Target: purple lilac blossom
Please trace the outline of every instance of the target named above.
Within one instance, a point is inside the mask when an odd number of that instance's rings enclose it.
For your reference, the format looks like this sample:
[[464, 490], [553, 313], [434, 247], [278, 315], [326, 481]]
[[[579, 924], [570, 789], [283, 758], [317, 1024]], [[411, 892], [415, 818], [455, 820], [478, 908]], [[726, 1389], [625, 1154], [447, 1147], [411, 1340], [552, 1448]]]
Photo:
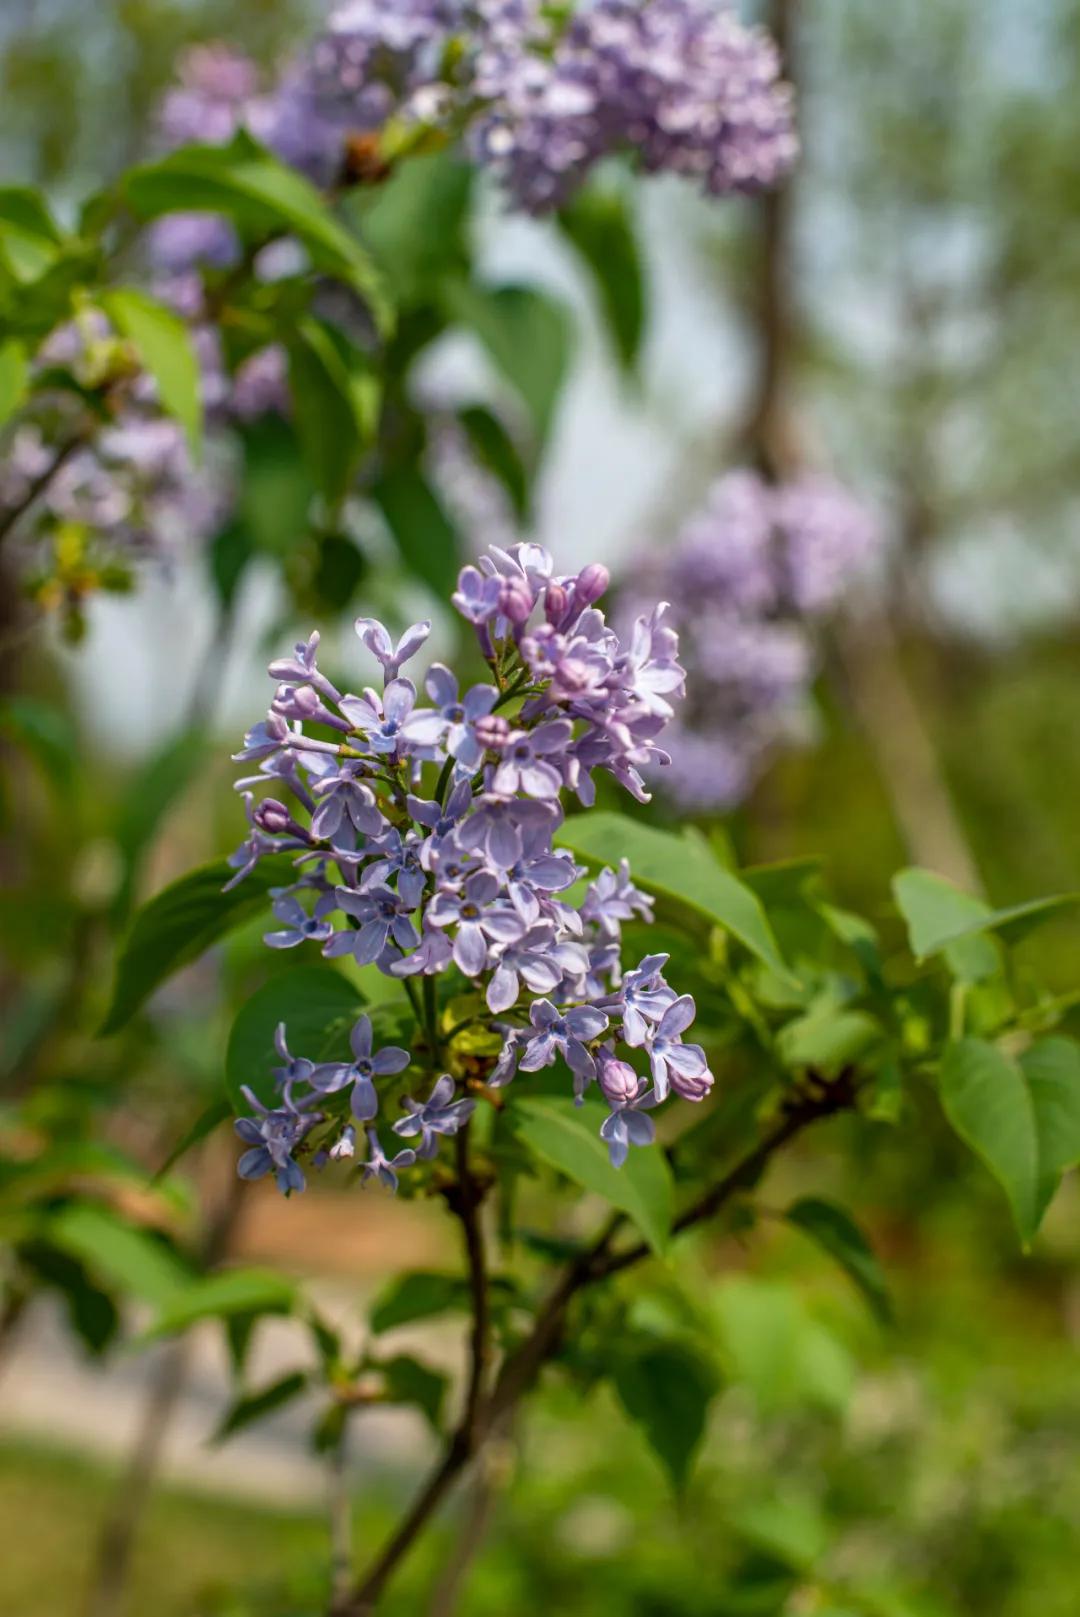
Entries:
[[715, 482], [700, 510], [688, 519], [669, 550], [642, 555], [626, 607], [628, 617], [654, 594], [666, 595], [679, 630], [684, 658], [693, 675], [694, 697], [667, 732], [664, 743], [673, 763], [662, 778], [665, 789], [683, 808], [730, 808], [747, 794], [775, 744], [806, 729], [811, 685], [817, 669], [816, 625], [871, 568], [884, 540], [874, 515], [842, 484], [818, 474], [804, 474], [778, 486], [745, 469], [728, 474]]
[[[652, 900], [634, 885], [628, 862], [600, 870], [570, 899], [584, 869], [554, 840], [562, 823], [565, 792], [590, 802], [595, 771], [607, 771], [637, 797], [646, 797], [643, 772], [667, 758], [659, 742], [683, 695], [679, 644], [662, 604], [641, 614], [622, 641], [597, 605], [608, 575], [599, 565], [559, 576], [548, 553], [532, 544], [497, 547], [462, 573], [456, 597], [494, 676], [463, 691], [451, 670], [436, 662], [422, 680], [426, 703], [400, 669], [425, 643], [428, 625], [413, 625], [397, 640], [376, 619], [359, 619], [358, 635], [380, 666], [383, 688], [343, 693], [319, 670], [317, 634], [269, 665], [277, 687], [268, 719], [248, 732], [236, 759], [259, 770], [240, 781], [251, 831], [230, 862], [241, 881], [266, 853], [292, 853], [302, 874], [293, 886], [274, 891], [273, 948], [315, 943], [331, 960], [345, 956], [399, 979], [451, 977], [445, 1000], [471, 990], [476, 1020], [502, 1041], [486, 1072], [493, 1089], [549, 1066], [564, 1067], [577, 1100], [594, 1080], [610, 1111], [602, 1133], [614, 1163], [653, 1137], [648, 1111], [670, 1093], [700, 1101], [713, 1083], [700, 1047], [683, 1042], [695, 1005], [665, 982], [666, 955], [654, 954], [624, 969], [621, 928], [632, 919], [651, 920]], [[426, 1162], [469, 1120], [477, 1097], [449, 1072], [439, 1077], [427, 1101], [403, 1098], [404, 1117], [385, 1119], [391, 1092], [374, 1080], [404, 1070], [410, 1053], [396, 1044], [377, 1051], [366, 1016], [352, 1029], [353, 1062], [317, 1065], [292, 1054], [279, 1031], [281, 1113], [329, 1107], [313, 1160], [340, 1160], [355, 1151], [355, 1125], [383, 1118], [399, 1136], [416, 1140], [415, 1161]], [[365, 1176], [390, 1185], [414, 1157], [387, 1160], [372, 1138]], [[424, 1060], [442, 1060], [441, 1023], [428, 1021], [422, 1033]], [[637, 1047], [653, 1069], [651, 1088], [624, 1057]], [[423, 995], [427, 1018], [440, 1015], [433, 983]], [[307, 1121], [296, 1125], [295, 1144], [306, 1151]], [[517, 695], [513, 725], [497, 710]], [[333, 1098], [349, 1089], [349, 1110]]]

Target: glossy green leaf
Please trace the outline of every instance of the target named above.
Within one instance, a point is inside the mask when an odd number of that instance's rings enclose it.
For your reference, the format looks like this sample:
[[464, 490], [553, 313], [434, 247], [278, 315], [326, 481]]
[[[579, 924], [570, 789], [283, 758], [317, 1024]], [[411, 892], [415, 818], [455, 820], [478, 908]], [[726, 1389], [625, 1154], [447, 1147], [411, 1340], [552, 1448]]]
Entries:
[[379, 326], [388, 330], [393, 320], [385, 285], [367, 250], [337, 221], [319, 192], [295, 170], [281, 163], [243, 132], [227, 146], [187, 146], [155, 162], [130, 170], [123, 182], [124, 195], [134, 211], [145, 220], [171, 212], [193, 210], [225, 214], [251, 242], [286, 233], [297, 236], [307, 248], [316, 266], [348, 282], [366, 301]]
[[274, 1034], [279, 1023], [285, 1022], [290, 1053], [317, 1062], [350, 1060], [349, 1033], [365, 1004], [355, 985], [330, 965], [300, 965], [274, 974], [240, 1009], [230, 1033], [225, 1061], [226, 1088], [235, 1112], [247, 1114], [251, 1109], [241, 1093], [241, 1086], [250, 1086], [265, 1104], [271, 1102], [276, 1092], [270, 1071], [281, 1063], [274, 1050]]
[[646, 1341], [615, 1353], [612, 1374], [613, 1385], [626, 1411], [639, 1426], [679, 1492], [684, 1489], [696, 1453], [704, 1435], [710, 1402], [720, 1383], [715, 1366], [691, 1345], [681, 1342]]
[[841, 1207], [820, 1198], [806, 1197], [798, 1200], [787, 1209], [785, 1217], [812, 1239], [840, 1265], [862, 1293], [873, 1313], [884, 1324], [891, 1323], [892, 1306], [884, 1274], [871, 1246], [851, 1216]]
[[611, 1205], [627, 1214], [638, 1226], [649, 1245], [659, 1254], [666, 1250], [673, 1214], [673, 1190], [671, 1173], [663, 1152], [655, 1147], [631, 1147], [629, 1159], [621, 1169], [612, 1168], [606, 1144], [599, 1137], [599, 1128], [608, 1110], [593, 1100], [577, 1108], [571, 1096], [538, 1096], [513, 1100], [512, 1120], [516, 1134], [539, 1157], [578, 1184], [608, 1201]]
[[763, 963], [788, 983], [793, 977], [782, 958], [761, 901], [747, 885], [717, 862], [706, 842], [687, 833], [666, 832], [617, 813], [596, 811], [569, 817], [555, 840], [595, 866], [628, 858], [633, 879], [646, 890], [671, 897], [728, 932]]
[[581, 189], [557, 215], [559, 226], [580, 257], [594, 283], [604, 320], [617, 357], [624, 370], [634, 370], [645, 328], [647, 298], [644, 271], [635, 228], [624, 193], [592, 186]]
[[189, 327], [175, 312], [135, 288], [118, 288], [102, 295], [101, 303], [113, 323], [135, 349], [143, 366], [155, 382], [162, 407], [177, 420], [184, 429], [193, 452], [198, 450], [201, 440], [203, 415], [200, 370]]
[[223, 860], [195, 869], [158, 893], [137, 911], [120, 950], [110, 1005], [100, 1030], [100, 1037], [118, 1032], [153, 993], [171, 974], [193, 961], [228, 932], [267, 908], [267, 892], [271, 887], [285, 885], [292, 878], [293, 865], [286, 855], [264, 859], [239, 885], [226, 892], [223, 887], [236, 874]]
[[448, 317], [475, 332], [501, 374], [519, 394], [529, 410], [540, 444], [547, 438], [567, 369], [570, 353], [570, 324], [564, 306], [534, 287], [513, 285], [489, 289], [461, 279], [446, 283], [443, 294]]
[[29, 381], [29, 371], [25, 346], [13, 337], [0, 343], [0, 427], [4, 426], [21, 407], [28, 393]]
[[298, 1292], [294, 1283], [283, 1275], [267, 1269], [245, 1268], [229, 1270], [197, 1280], [175, 1293], [160, 1310], [147, 1334], [156, 1337], [179, 1332], [204, 1319], [227, 1319], [264, 1314], [286, 1314], [292, 1311], [298, 1300]]

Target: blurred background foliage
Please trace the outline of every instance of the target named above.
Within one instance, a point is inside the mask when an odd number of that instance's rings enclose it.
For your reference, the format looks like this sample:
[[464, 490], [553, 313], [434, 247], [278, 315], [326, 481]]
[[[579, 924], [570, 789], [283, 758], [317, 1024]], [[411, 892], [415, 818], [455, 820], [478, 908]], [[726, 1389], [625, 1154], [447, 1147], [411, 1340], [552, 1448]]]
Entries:
[[[890, 871], [925, 854], [911, 836], [943, 812], [945, 845], [996, 903], [1080, 887], [1080, 744], [1075, 627], [1080, 591], [1080, 419], [1069, 398], [1080, 346], [1080, 6], [1069, 0], [801, 0], [787, 8], [805, 148], [782, 238], [784, 400], [767, 400], [770, 429], [860, 482], [885, 514], [892, 536], [888, 579], [826, 648], [814, 742], [779, 753], [720, 833], [748, 863], [822, 853], [839, 899], [885, 918]], [[852, 1154], [839, 1123], [801, 1147], [776, 1195], [823, 1192], [858, 1204], [892, 1283], [898, 1327], [883, 1331], [794, 1231], [776, 1225], [699, 1240], [679, 1278], [711, 1310], [724, 1383], [696, 1469], [679, 1500], [622, 1409], [552, 1387], [515, 1446], [496, 1456], [497, 1528], [477, 1562], [463, 1609], [477, 1617], [542, 1608], [655, 1617], [814, 1613], [818, 1617], [1070, 1617], [1080, 1606], [1074, 1527], [1080, 1511], [1080, 1206], [1070, 1181], [1031, 1257], [1019, 1257], [1000, 1196], [923, 1099], [916, 1133]], [[256, 921], [170, 987], [120, 1041], [96, 1043], [112, 948], [136, 900], [237, 840], [237, 816], [219, 743], [187, 732], [139, 764], [119, 760], [82, 724], [68, 687], [79, 666], [19, 645], [2, 647], [2, 1053], [7, 1105], [78, 1152], [116, 1151], [117, 1207], [125, 1207], [123, 1159], [158, 1166], [216, 1090], [231, 1011], [269, 970]], [[48, 188], [61, 212], [144, 152], [151, 111], [186, 44], [223, 37], [268, 63], [304, 31], [308, 8], [268, 1], [10, 0], [0, 17], [0, 170]], [[317, 1494], [292, 1511], [243, 1494], [185, 1490], [166, 1474], [140, 1527], [129, 1609], [257, 1617], [319, 1610], [326, 1530]], [[0, 1560], [0, 1602], [17, 1617], [75, 1613], [124, 1448], [114, 1432], [73, 1458], [63, 1427], [10, 1421], [0, 1447], [0, 1513], [15, 1524]], [[771, 317], [759, 206], [681, 207], [693, 279], [728, 311], [737, 406], [676, 425], [663, 497], [641, 530], [666, 533], [711, 479], [744, 450], [759, 391], [753, 359]], [[242, 1254], [301, 1271], [351, 1303], [437, 1239], [413, 1210], [374, 1216], [383, 1249], [341, 1232], [370, 1208], [314, 1193], [300, 1234], [260, 1196], [230, 1238]], [[228, 1205], [231, 1164], [207, 1147], [189, 1176], [167, 1178], [145, 1218], [189, 1250], [205, 1252]], [[48, 1255], [37, 1278], [62, 1296], [88, 1354], [115, 1347], [120, 1298], [93, 1266]], [[381, 1536], [405, 1479], [383, 1448], [361, 1473], [359, 1543]], [[0, 1404], [18, 1400], [23, 1347], [37, 1340], [17, 1284], [6, 1295]], [[1080, 975], [1078, 928], [1062, 920], [1030, 944], [1033, 961], [1063, 990]], [[413, 1613], [452, 1543], [444, 1526], [394, 1589], [386, 1610]], [[646, 264], [658, 258], [657, 213], [639, 216]], [[681, 296], [668, 274], [655, 302]]]

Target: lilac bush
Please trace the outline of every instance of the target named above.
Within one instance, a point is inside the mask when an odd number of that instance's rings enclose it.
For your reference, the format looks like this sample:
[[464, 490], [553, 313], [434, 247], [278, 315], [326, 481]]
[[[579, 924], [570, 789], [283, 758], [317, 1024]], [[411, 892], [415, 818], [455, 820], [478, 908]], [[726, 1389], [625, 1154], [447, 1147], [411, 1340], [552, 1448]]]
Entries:
[[694, 695], [665, 739], [673, 763], [664, 776], [664, 789], [686, 809], [729, 808], [744, 797], [772, 744], [804, 723], [817, 660], [814, 629], [871, 566], [884, 540], [873, 514], [843, 485], [820, 474], [803, 474], [776, 486], [754, 472], [737, 470], [715, 482], [702, 508], [685, 523], [671, 548], [639, 558], [626, 615], [654, 591], [669, 598], [693, 681]]
[[[436, 662], [425, 677], [426, 705], [402, 669], [421, 650], [430, 626], [416, 623], [396, 642], [375, 619], [357, 619], [356, 632], [382, 669], [382, 688], [342, 694], [317, 667], [317, 634], [270, 667], [279, 683], [267, 719], [248, 733], [237, 760], [258, 763], [258, 774], [241, 780], [252, 832], [230, 860], [241, 881], [267, 853], [292, 853], [297, 879], [274, 893], [275, 928], [265, 941], [278, 950], [314, 941], [329, 958], [347, 958], [403, 981], [417, 1012], [419, 1044], [434, 1081], [427, 1101], [404, 1095], [405, 1114], [389, 1125], [426, 1162], [469, 1118], [475, 1101], [451, 1074], [434, 1072], [433, 1057], [444, 1048], [435, 996], [417, 983], [455, 972], [474, 993], [469, 1024], [497, 1036], [486, 1074], [492, 1089], [561, 1062], [579, 1103], [593, 1083], [611, 1110], [602, 1132], [614, 1164], [653, 1135], [646, 1112], [670, 1094], [700, 1101], [713, 1083], [702, 1049], [683, 1041], [696, 1007], [663, 980], [667, 956], [655, 953], [623, 970], [621, 927], [635, 916], [651, 919], [651, 900], [634, 886], [626, 862], [582, 884], [586, 872], [557, 841], [567, 796], [591, 804], [596, 772], [607, 772], [640, 801], [648, 800], [643, 773], [668, 760], [658, 741], [685, 691], [677, 638], [662, 603], [640, 616], [623, 643], [596, 604], [609, 580], [595, 563], [572, 575], [556, 575], [547, 552], [522, 543], [462, 570], [455, 602], [472, 625], [492, 678], [463, 689], [451, 671]], [[415, 1057], [397, 1046], [374, 1051], [371, 1022], [364, 1015], [352, 1030], [353, 1063], [294, 1062], [279, 1031], [278, 1105], [237, 1125], [250, 1150], [240, 1166], [247, 1175], [276, 1171], [283, 1189], [302, 1188], [294, 1151], [316, 1141], [319, 1161], [353, 1153], [356, 1122], [386, 1114], [378, 1080], [401, 1073]], [[386, 1160], [369, 1132], [371, 1174], [385, 1183], [410, 1161]], [[324, 1103], [348, 1090], [349, 1106], [330, 1110]], [[253, 786], [271, 791], [256, 802]]]

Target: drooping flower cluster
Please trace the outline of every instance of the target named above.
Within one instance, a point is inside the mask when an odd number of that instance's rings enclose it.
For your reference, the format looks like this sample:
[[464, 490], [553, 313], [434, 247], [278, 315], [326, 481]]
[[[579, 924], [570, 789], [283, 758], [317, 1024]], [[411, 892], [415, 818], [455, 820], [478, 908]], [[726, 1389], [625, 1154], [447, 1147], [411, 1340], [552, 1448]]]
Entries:
[[[703, 1051], [684, 1040], [695, 1005], [664, 982], [665, 955], [652, 955], [624, 972], [620, 944], [622, 925], [635, 916], [651, 919], [651, 900], [633, 885], [627, 865], [601, 871], [574, 903], [567, 894], [586, 872], [557, 841], [564, 793], [592, 802], [596, 770], [608, 771], [640, 800], [647, 799], [642, 772], [667, 760], [658, 740], [684, 691], [684, 674], [663, 604], [640, 616], [623, 644], [596, 605], [609, 579], [595, 563], [573, 576], [557, 576], [545, 550], [522, 543], [463, 568], [453, 602], [472, 625], [492, 678], [462, 690], [452, 671], [436, 662], [425, 676], [423, 701], [402, 668], [420, 651], [430, 625], [415, 624], [396, 642], [375, 619], [358, 619], [356, 632], [382, 669], [382, 688], [343, 694], [317, 666], [318, 634], [269, 667], [278, 686], [267, 719], [249, 733], [237, 760], [259, 763], [258, 774], [241, 780], [251, 831], [231, 860], [239, 883], [267, 853], [292, 853], [297, 879], [272, 894], [277, 925], [265, 941], [277, 949], [315, 942], [328, 958], [345, 958], [403, 980], [418, 1016], [419, 1039], [436, 1082], [426, 1102], [407, 1097], [392, 1131], [418, 1144], [388, 1160], [370, 1128], [368, 1174], [390, 1184], [399, 1168], [435, 1155], [440, 1136], [458, 1131], [475, 1101], [434, 1064], [446, 1055], [436, 996], [419, 994], [416, 978], [448, 978], [446, 998], [472, 986], [475, 1025], [495, 1039], [485, 1072], [488, 1090], [561, 1060], [579, 1099], [594, 1082], [610, 1110], [602, 1131], [614, 1163], [654, 1136], [648, 1112], [671, 1093], [698, 1101], [713, 1084]], [[249, 1148], [241, 1171], [256, 1176], [273, 1169], [285, 1190], [303, 1183], [294, 1152], [301, 1143], [321, 1157], [349, 1156], [355, 1148], [355, 1122], [371, 1124], [383, 1107], [376, 1079], [400, 1072], [410, 1058], [400, 1047], [373, 1051], [371, 1025], [363, 1018], [353, 1031], [353, 1063], [318, 1065], [291, 1057], [280, 1031], [279, 1104], [238, 1125]], [[347, 1091], [349, 1114], [328, 1100]], [[256, 784], [272, 791], [257, 801]]]
[[684, 526], [672, 549], [641, 556], [626, 609], [632, 615], [636, 602], [658, 590], [669, 598], [693, 679], [694, 698], [665, 739], [673, 762], [664, 777], [664, 788], [686, 808], [729, 808], [746, 794], [771, 744], [804, 721], [816, 663], [815, 630], [817, 622], [837, 607], [844, 593], [868, 570], [884, 539], [879, 525], [867, 508], [841, 484], [819, 474], [804, 474], [776, 487], [749, 470], [725, 475], [713, 487], [704, 506]]

